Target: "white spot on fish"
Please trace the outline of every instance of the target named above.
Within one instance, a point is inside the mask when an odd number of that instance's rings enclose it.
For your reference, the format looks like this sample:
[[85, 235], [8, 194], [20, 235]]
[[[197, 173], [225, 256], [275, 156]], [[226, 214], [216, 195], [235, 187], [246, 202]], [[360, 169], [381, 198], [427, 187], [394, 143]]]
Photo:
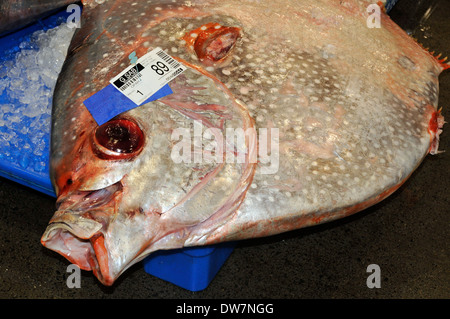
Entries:
[[247, 87], [243, 87], [240, 89], [240, 93], [243, 94], [248, 94], [249, 92], [249, 88]]

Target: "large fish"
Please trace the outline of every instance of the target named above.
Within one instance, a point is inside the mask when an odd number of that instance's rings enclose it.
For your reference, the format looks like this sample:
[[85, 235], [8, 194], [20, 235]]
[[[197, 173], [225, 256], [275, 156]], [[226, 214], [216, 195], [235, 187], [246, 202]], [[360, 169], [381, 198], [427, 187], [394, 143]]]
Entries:
[[[58, 195], [56, 212], [42, 238], [43, 245], [59, 253], [86, 270], [92, 270], [103, 284], [111, 285], [123, 271], [156, 250], [208, 244], [275, 234], [348, 216], [384, 199], [401, 186], [428, 153], [437, 153], [439, 137], [444, 121], [438, 110], [438, 74], [448, 66], [424, 50], [381, 11], [379, 28], [371, 1], [346, 0], [260, 1], [253, 0], [133, 1], [87, 1], [83, 3], [82, 26], [75, 34], [54, 93], [51, 163], [51, 177]], [[107, 86], [110, 80], [131, 64], [128, 56], [134, 52], [139, 58], [159, 46], [188, 69], [169, 83], [174, 93], [123, 113], [100, 127], [82, 102]], [[216, 143], [229, 132], [248, 132], [239, 143]]]

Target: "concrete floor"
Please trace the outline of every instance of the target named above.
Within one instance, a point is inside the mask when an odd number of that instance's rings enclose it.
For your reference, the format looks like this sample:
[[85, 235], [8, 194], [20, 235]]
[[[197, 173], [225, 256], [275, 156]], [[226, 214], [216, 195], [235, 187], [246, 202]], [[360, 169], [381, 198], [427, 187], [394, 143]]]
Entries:
[[[450, 151], [434, 156], [428, 156], [404, 186], [386, 200], [356, 215], [326, 224], [290, 232], [272, 237], [241, 241], [207, 289], [197, 292], [188, 291], [145, 273], [141, 264], [135, 265], [119, 278], [112, 287], [103, 287], [90, 272], [82, 272], [81, 288], [69, 289], [66, 284], [68, 262], [61, 256], [41, 246], [40, 238], [54, 210], [55, 199], [4, 179], [0, 179], [0, 298], [179, 298], [183, 299], [210, 298], [422, 298], [450, 298], [450, 205], [449, 201], [450, 175]], [[442, 0], [426, 24], [426, 33], [419, 31], [416, 35], [424, 45], [444, 54], [450, 54], [450, 1]], [[450, 120], [450, 70], [440, 75], [440, 105], [446, 118]], [[381, 288], [369, 289], [365, 283], [369, 274], [365, 271], [369, 264], [379, 264], [381, 272]], [[417, 1], [400, 0], [392, 15], [399, 21], [410, 13], [410, 4]], [[447, 123], [441, 136], [441, 150], [450, 150], [450, 129]]]

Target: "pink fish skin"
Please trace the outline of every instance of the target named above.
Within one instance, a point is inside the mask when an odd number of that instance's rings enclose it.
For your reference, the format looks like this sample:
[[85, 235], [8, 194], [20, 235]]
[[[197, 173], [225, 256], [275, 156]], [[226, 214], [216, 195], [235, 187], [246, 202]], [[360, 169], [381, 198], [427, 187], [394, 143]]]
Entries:
[[[58, 194], [57, 209], [41, 240], [43, 245], [59, 253], [86, 270], [92, 270], [103, 284], [110, 285], [128, 268], [154, 251], [271, 235], [344, 217], [362, 210], [386, 198], [402, 185], [428, 153], [437, 153], [439, 137], [444, 121], [437, 108], [438, 76], [448, 66], [422, 48], [382, 12], [380, 28], [369, 28], [367, 22], [369, 1], [344, 0], [262, 1], [132, 1], [108, 0], [100, 4], [94, 1], [84, 1], [82, 27], [75, 34], [54, 94], [51, 166], [52, 179]], [[126, 112], [99, 128], [82, 102], [108, 85], [110, 80], [129, 65], [129, 55], [134, 51], [138, 57], [159, 46], [188, 69], [170, 83], [173, 94]], [[224, 136], [229, 128], [252, 132], [233, 151], [244, 150], [243, 161], [175, 161], [172, 152], [183, 143], [176, 134], [181, 129], [193, 134], [200, 124], [200, 130]], [[203, 140], [195, 144], [193, 157], [208, 154], [208, 143]], [[229, 144], [218, 153], [224, 158]], [[264, 145], [268, 147], [270, 155], [261, 153]]]

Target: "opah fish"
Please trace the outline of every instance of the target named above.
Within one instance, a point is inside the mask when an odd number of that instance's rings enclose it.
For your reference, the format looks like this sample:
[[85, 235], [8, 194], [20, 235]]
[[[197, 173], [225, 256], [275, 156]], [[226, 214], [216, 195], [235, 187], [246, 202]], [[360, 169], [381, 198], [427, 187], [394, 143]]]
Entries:
[[[85, 0], [81, 28], [76, 32], [54, 94], [51, 164], [52, 180], [58, 195], [56, 212], [42, 238], [43, 245], [58, 252], [85, 270], [92, 270], [102, 283], [110, 286], [123, 271], [155, 250], [207, 244], [270, 235], [343, 217], [361, 210], [384, 199], [401, 186], [428, 153], [436, 153], [443, 119], [437, 109], [438, 75], [447, 66], [424, 50], [381, 12], [381, 28], [369, 28], [367, 22], [369, 1], [346, 0], [298, 1], [106, 1], [102, 4]], [[170, 83], [173, 94], [122, 114], [99, 127], [82, 102], [108, 85], [110, 80], [128, 66], [130, 53], [140, 56], [159, 46], [187, 67], [186, 71]], [[228, 128], [257, 132], [248, 135], [234, 152], [243, 151], [242, 161], [173, 161], [173, 149], [183, 143], [175, 133], [180, 128], [193, 134], [200, 122], [202, 130], [225, 136]], [[188, 148], [208, 155], [208, 141], [196, 140]], [[272, 157], [260, 157], [263, 142]], [[225, 143], [218, 155], [224, 155], [231, 146]]]

